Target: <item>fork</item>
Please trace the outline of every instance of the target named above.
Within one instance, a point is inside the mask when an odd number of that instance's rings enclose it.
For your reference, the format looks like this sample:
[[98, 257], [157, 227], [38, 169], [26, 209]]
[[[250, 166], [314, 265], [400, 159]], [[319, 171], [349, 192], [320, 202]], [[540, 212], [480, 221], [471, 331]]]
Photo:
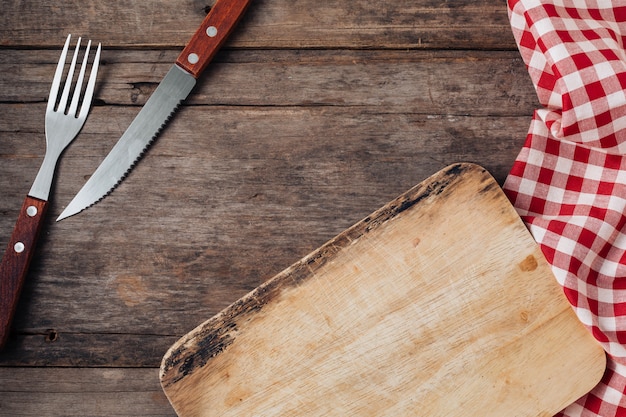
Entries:
[[[0, 266], [0, 349], [4, 346], [8, 338], [12, 320], [33, 253], [47, 207], [54, 174], [57, 163], [63, 151], [76, 136], [84, 125], [92, 100], [99, 63], [101, 48], [99, 43], [92, 63], [88, 82], [83, 94], [83, 83], [91, 46], [91, 40], [87, 44], [78, 77], [74, 84], [73, 79], [80, 48], [81, 38], [78, 38], [61, 96], [59, 92], [65, 69], [68, 50], [70, 45], [71, 35], [68, 35], [55, 72], [48, 100], [45, 117], [46, 152], [41, 167], [23, 204]], [[71, 100], [68, 105], [71, 88], [74, 88]], [[80, 112], [77, 111], [80, 102]]]

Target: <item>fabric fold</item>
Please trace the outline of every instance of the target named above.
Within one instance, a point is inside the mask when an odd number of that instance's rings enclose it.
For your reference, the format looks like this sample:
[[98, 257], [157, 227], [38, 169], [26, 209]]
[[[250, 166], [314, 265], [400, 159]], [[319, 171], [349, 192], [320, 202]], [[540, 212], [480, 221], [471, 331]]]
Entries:
[[626, 2], [595, 1], [509, 0], [508, 5], [511, 28], [541, 105], [534, 113], [525, 142], [504, 185], [504, 190], [540, 246], [566, 296], [580, 320], [603, 346], [608, 356], [607, 370], [602, 381], [595, 389], [558, 414], [565, 417], [626, 416], [626, 275], [626, 93], [626, 53], [624, 49], [626, 30]]

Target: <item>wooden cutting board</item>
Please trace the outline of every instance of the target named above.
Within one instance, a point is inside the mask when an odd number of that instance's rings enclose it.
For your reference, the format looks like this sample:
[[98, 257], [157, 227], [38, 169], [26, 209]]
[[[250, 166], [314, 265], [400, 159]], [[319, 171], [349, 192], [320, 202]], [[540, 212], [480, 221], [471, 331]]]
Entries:
[[534, 240], [492, 177], [480, 166], [459, 163], [443, 170], [372, 214], [186, 335], [168, 351], [161, 366], [162, 387], [179, 416], [551, 416], [596, 386], [605, 369], [605, 353], [575, 316]]

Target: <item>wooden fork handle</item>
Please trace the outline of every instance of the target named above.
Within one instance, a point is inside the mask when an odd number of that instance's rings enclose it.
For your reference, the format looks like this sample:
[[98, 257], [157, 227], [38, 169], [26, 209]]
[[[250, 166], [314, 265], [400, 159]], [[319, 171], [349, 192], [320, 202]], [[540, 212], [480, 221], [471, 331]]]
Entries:
[[17, 305], [19, 297], [35, 248], [37, 239], [43, 223], [43, 219], [48, 205], [47, 201], [27, 196], [23, 204], [0, 266], [0, 349], [4, 346], [8, 338], [12, 321]]

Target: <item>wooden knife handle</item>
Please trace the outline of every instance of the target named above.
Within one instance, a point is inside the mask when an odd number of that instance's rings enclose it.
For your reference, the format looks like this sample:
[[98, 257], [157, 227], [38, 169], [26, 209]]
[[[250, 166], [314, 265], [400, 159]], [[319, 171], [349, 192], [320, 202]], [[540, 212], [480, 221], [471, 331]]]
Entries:
[[198, 78], [200, 74], [206, 67], [232, 31], [247, 8], [251, 0], [217, 0], [204, 20], [187, 45], [177, 59], [176, 64], [191, 74], [194, 78]]
[[11, 324], [21, 291], [42, 225], [48, 202], [46, 201], [27, 196], [23, 204], [0, 266], [0, 349], [4, 346], [9, 336]]

